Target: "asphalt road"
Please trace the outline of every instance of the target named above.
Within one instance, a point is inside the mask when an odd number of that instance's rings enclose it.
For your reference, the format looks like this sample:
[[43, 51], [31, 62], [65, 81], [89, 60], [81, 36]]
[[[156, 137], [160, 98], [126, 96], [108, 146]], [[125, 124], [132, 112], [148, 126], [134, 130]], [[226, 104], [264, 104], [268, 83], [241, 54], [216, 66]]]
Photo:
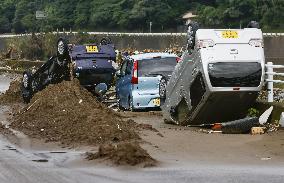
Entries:
[[[208, 161], [205, 157], [214, 156], [210, 153], [202, 153], [196, 152], [193, 159], [189, 154], [189, 160], [180, 156], [187, 156], [187, 150], [191, 148], [184, 145], [184, 152], [181, 154], [171, 154], [171, 147], [167, 150], [160, 143], [161, 149], [155, 156], [161, 163], [156, 167], [152, 168], [124, 167], [119, 167], [96, 162], [87, 162], [84, 158], [84, 154], [86, 149], [82, 148], [73, 149], [61, 148], [52, 144], [41, 144], [27, 137], [19, 132], [14, 131], [16, 137], [8, 138], [0, 135], [0, 183], [75, 183], [86, 183], [101, 182], [110, 183], [114, 182], [121, 183], [134, 183], [151, 182], [158, 183], [189, 182], [194, 183], [207, 182], [226, 183], [230, 182], [267, 183], [284, 183], [284, 165], [282, 156], [278, 157], [280, 161], [275, 164], [263, 161], [260, 163], [250, 163], [250, 157], [244, 152], [245, 161], [241, 163], [231, 163], [227, 159], [226, 162], [218, 161]], [[8, 88], [7, 84], [11, 80], [6, 77], [0, 76], [0, 90], [4, 90]], [[6, 119], [7, 115], [6, 112], [9, 108], [1, 106], [0, 109], [0, 122], [7, 123]], [[210, 140], [211, 137], [207, 136], [187, 134], [183, 134], [183, 138], [196, 136], [201, 138]], [[165, 137], [164, 141], [171, 139], [175, 139], [176, 134], [168, 129], [168, 133], [173, 133], [169, 138]], [[190, 142], [190, 139], [185, 139], [182, 143]], [[240, 161], [243, 156], [239, 156], [235, 158]], [[162, 151], [168, 151], [163, 155], [159, 155]], [[245, 140], [246, 136], [241, 136], [242, 140]], [[179, 162], [175, 163], [175, 158], [179, 159]], [[238, 149], [237, 142], [234, 146]], [[232, 152], [232, 158], [236, 155]], [[157, 143], [162, 140], [157, 139]], [[215, 138], [224, 138], [218, 136]], [[197, 140], [193, 138], [191, 141]], [[187, 143], [193, 146], [194, 144]]]
[[[83, 183], [104, 182], [108, 183], [117, 182], [121, 183], [134, 182], [132, 183], [153, 182], [169, 183], [178, 182], [190, 182], [194, 183], [207, 182], [225, 183], [232, 182], [246, 182], [251, 183], [255, 182], [260, 183], [283, 183], [284, 179], [284, 167], [262, 166], [244, 166], [205, 164], [200, 165], [196, 164], [180, 167], [144, 168], [146, 169], [124, 167], [124, 168], [100, 166], [81, 161], [82, 156], [82, 152], [72, 151], [64, 153], [50, 153], [50, 151], [25, 151], [16, 147], [15, 147], [1, 137], [0, 144], [0, 183], [37, 183], [41, 182], [50, 183]], [[48, 162], [35, 162], [32, 160], [42, 160], [44, 159], [48, 160]]]

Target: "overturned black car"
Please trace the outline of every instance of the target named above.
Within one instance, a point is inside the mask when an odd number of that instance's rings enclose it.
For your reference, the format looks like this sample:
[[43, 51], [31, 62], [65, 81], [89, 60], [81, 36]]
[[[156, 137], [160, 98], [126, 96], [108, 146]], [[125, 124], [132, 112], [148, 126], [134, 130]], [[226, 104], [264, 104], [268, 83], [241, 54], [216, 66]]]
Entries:
[[116, 58], [115, 48], [110, 39], [104, 37], [99, 44], [77, 45], [68, 45], [65, 39], [60, 38], [57, 43], [57, 55], [51, 58], [41, 66], [38, 70], [34, 71], [26, 71], [23, 73], [22, 86], [22, 96], [25, 102], [29, 102], [32, 97], [36, 92], [40, 91], [50, 84], [54, 84], [59, 83], [64, 80], [69, 80], [73, 77], [79, 79], [81, 85], [85, 87], [94, 94], [100, 96], [104, 94], [110, 87], [112, 83], [115, 74]]

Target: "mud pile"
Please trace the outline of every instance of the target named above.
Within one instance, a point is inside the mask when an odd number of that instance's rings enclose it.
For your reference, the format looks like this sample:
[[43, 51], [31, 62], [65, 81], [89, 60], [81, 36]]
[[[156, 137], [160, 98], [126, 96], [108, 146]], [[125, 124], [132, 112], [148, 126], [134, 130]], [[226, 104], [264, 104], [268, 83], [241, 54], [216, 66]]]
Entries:
[[142, 164], [145, 166], [143, 167], [153, 166], [157, 163], [156, 162], [147, 152], [147, 151], [140, 147], [138, 143], [136, 142], [122, 142], [124, 143], [119, 143], [115, 145], [109, 144], [100, 145], [99, 150], [97, 153], [87, 153], [87, 158], [88, 160], [101, 159], [111, 160], [114, 164], [119, 165], [130, 165], [134, 166], [135, 165]]
[[54, 85], [50, 85], [45, 89], [34, 96], [28, 106], [13, 116], [11, 127], [19, 130], [32, 137], [39, 138], [43, 138], [49, 141], [59, 141], [66, 145], [77, 144], [86, 144], [93, 145], [106, 143], [119, 142], [136, 139], [140, 139], [135, 130], [137, 125], [132, 121], [126, 121], [117, 113], [97, 101], [95, 97], [85, 89], [81, 87], [79, 82], [76, 78], [74, 81], [64, 81], [61, 83]]
[[0, 134], [7, 136], [8, 135], [13, 135], [13, 133], [10, 129], [9, 131], [9, 128], [5, 128], [7, 127], [1, 123], [0, 124]]
[[0, 104], [4, 104], [19, 103], [23, 102], [21, 95], [21, 82], [19, 80], [15, 80], [11, 82], [9, 88], [4, 94], [0, 95]]

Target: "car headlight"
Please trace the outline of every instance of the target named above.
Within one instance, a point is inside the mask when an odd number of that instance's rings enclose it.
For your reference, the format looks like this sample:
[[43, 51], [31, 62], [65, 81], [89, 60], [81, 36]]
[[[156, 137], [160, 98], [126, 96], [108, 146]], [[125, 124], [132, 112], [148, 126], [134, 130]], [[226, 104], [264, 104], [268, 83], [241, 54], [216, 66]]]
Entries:
[[249, 41], [249, 45], [256, 47], [262, 47], [263, 49], [264, 45], [263, 40], [261, 39], [252, 39]]

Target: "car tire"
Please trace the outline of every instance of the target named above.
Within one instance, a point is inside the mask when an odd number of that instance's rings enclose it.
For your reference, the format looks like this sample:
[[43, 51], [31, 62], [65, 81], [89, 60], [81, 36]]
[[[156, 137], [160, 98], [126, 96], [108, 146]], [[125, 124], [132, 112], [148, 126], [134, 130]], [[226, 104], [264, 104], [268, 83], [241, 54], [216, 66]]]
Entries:
[[29, 103], [32, 97], [32, 89], [31, 84], [32, 80], [32, 76], [31, 72], [27, 71], [26, 70], [23, 74], [22, 84], [21, 87], [21, 91], [23, 99], [25, 103]]
[[161, 105], [163, 105], [166, 99], [166, 93], [167, 79], [164, 77], [162, 77], [159, 84], [159, 94], [161, 102]]
[[57, 61], [58, 65], [63, 66], [65, 64], [65, 60], [67, 59], [69, 55], [67, 54], [69, 54], [68, 51], [68, 45], [66, 40], [62, 38], [60, 38], [57, 42]]
[[105, 45], [112, 44], [112, 42], [110, 38], [106, 37], [105, 37], [101, 39], [100, 43], [101, 45]]

